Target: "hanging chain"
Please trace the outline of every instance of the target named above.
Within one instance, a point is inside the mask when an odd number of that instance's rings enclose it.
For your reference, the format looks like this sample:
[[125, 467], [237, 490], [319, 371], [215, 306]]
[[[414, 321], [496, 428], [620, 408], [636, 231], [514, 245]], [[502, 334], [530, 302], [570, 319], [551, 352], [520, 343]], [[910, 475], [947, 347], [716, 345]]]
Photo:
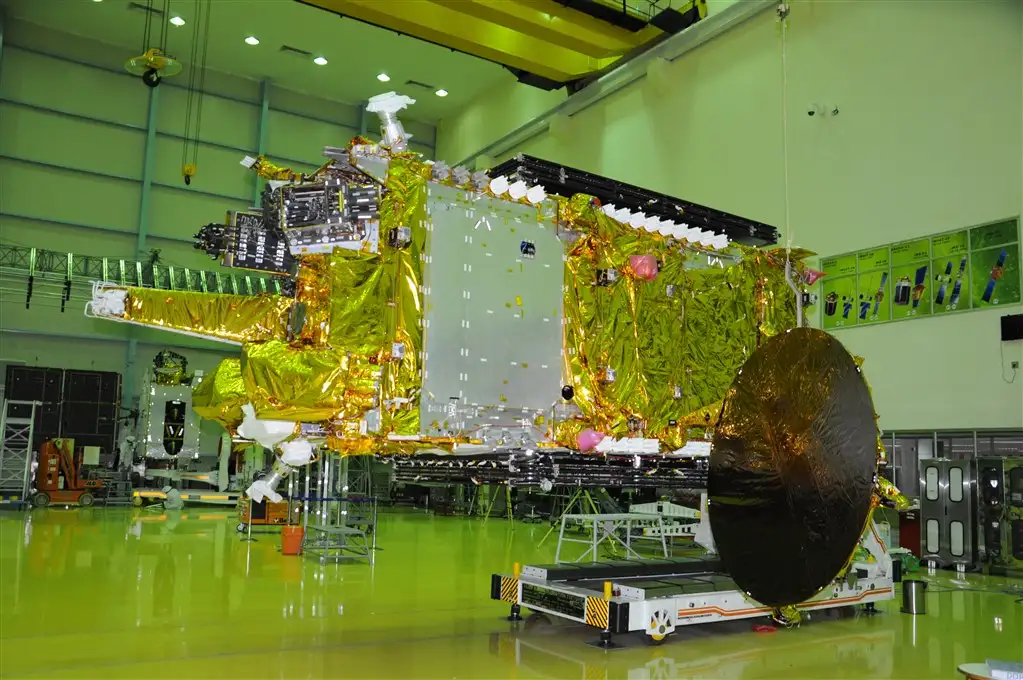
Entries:
[[212, 3], [208, 0], [195, 0], [196, 12], [189, 63], [189, 81], [187, 90], [184, 135], [181, 165], [186, 185], [190, 184], [191, 176], [196, 173], [206, 74]]
[[188, 65], [189, 71], [189, 79], [186, 94], [185, 120], [183, 134], [184, 138], [181, 163], [183, 169], [188, 163], [189, 140], [191, 139], [193, 103], [198, 64], [197, 56], [200, 37], [202, 2], [195, 2], [196, 13], [192, 34], [191, 49]]
[[151, 29], [153, 9], [153, 0], [147, 0], [146, 13], [144, 24], [144, 28], [142, 40], [142, 45], [139, 54], [144, 54], [149, 50], [150, 46]]
[[205, 90], [205, 80], [207, 69], [207, 59], [210, 29], [212, 3], [207, 0], [206, 5], [205, 22], [202, 49], [197, 108], [195, 136], [192, 161], [193, 165], [197, 165], [197, 160], [199, 144], [199, 135], [201, 127], [203, 105]]
[[162, 14], [162, 19], [160, 35], [160, 41], [158, 47], [162, 53], [167, 54], [167, 46], [168, 28], [170, 16], [170, 0], [164, 0]]
[[787, 46], [787, 38], [788, 18], [790, 10], [788, 3], [782, 2], [777, 9], [779, 19], [781, 26], [782, 116], [783, 177], [784, 209], [784, 227], [786, 238], [786, 259], [788, 260], [791, 255], [793, 240], [792, 229], [790, 223], [789, 149], [788, 138], [788, 93]]

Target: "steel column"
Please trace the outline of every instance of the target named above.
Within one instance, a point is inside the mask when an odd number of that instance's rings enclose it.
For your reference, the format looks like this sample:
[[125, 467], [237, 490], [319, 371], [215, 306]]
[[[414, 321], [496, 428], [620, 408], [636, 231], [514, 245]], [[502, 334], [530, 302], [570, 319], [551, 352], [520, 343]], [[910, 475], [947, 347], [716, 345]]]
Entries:
[[[258, 121], [258, 127], [256, 149], [257, 156], [265, 154], [269, 122], [271, 81], [268, 79], [261, 80], [261, 106]], [[262, 183], [258, 175], [253, 175], [252, 205], [259, 206], [260, 202], [261, 187]]]
[[[129, 337], [127, 341], [125, 366], [122, 383], [121, 405], [126, 408], [134, 408], [136, 400], [139, 396], [135, 390], [135, 367], [137, 362], [138, 350], [138, 343], [137, 339], [133, 337]], [[129, 327], [128, 333], [134, 335], [134, 330]]]

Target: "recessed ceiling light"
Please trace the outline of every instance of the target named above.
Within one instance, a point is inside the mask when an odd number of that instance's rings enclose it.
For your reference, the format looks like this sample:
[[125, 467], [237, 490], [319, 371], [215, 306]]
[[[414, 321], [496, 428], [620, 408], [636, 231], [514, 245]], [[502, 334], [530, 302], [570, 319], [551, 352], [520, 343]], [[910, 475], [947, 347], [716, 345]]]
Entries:
[[319, 56], [313, 59], [314, 63], [318, 65], [325, 65], [329, 62], [328, 61], [327, 59], [321, 56]]
[[449, 94], [446, 90], [442, 89], [438, 89], [435, 93], [437, 96], [441, 97], [445, 97]]
[[382, 82], [386, 82], [390, 81], [391, 78], [385, 73], [381, 73], [376, 76], [376, 77], [378, 81]]
[[179, 16], [174, 16], [169, 19], [170, 23], [176, 26], [182, 26], [186, 23], [184, 19]]
[[257, 45], [260, 43], [259, 39], [253, 36], [249, 36], [244, 39], [247, 44], [252, 45]]

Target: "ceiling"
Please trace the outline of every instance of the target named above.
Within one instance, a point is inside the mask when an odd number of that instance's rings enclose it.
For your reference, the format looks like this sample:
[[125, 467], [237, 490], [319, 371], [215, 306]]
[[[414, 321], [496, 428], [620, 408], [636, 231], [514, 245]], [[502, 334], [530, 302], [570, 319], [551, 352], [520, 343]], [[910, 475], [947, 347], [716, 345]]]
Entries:
[[[291, 0], [212, 0], [207, 65], [210, 69], [258, 80], [268, 78], [281, 87], [331, 100], [356, 103], [393, 89], [417, 99], [409, 117], [432, 122], [459, 111], [476, 97], [499, 83], [513, 81], [515, 77], [496, 64], [351, 19], [343, 18]], [[124, 48], [126, 58], [139, 55], [147, 12], [136, 7], [146, 5], [148, 0], [0, 0], [9, 17]], [[182, 27], [168, 26], [168, 52], [187, 62], [190, 56], [196, 6], [195, 0], [170, 0], [169, 15], [182, 17], [187, 23]], [[283, 45], [310, 52], [310, 56], [281, 52]], [[248, 36], [256, 36], [261, 44], [252, 47], [243, 41]], [[314, 56], [324, 56], [329, 63], [321, 67], [312, 62]], [[381, 84], [375, 76], [385, 71], [392, 79]], [[153, 8], [162, 9], [166, 0], [153, 0]], [[447, 90], [447, 97], [435, 96], [435, 89]], [[429, 86], [411, 85], [406, 81], [415, 81]]]
[[592, 0], [297, 0], [336, 15], [350, 17], [501, 64], [516, 74], [521, 82], [547, 90], [571, 86], [608, 68], [620, 59], [665, 35], [655, 24], [671, 15], [683, 23], [672, 26], [676, 31], [700, 17], [694, 0], [687, 0], [682, 7], [685, 13], [674, 10], [647, 23], [629, 13]]

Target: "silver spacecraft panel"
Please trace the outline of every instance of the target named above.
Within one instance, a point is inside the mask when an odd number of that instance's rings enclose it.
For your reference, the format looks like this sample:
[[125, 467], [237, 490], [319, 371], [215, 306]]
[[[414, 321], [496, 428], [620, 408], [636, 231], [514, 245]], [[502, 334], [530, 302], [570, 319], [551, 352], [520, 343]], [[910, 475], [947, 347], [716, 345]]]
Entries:
[[430, 236], [425, 268], [424, 374], [421, 421], [424, 432], [436, 433], [431, 424], [447, 422], [447, 429], [466, 431], [485, 426], [498, 430], [518, 427], [520, 421], [547, 412], [561, 390], [563, 259], [563, 249], [553, 220], [535, 207], [483, 196], [443, 185], [430, 184], [428, 206]]

